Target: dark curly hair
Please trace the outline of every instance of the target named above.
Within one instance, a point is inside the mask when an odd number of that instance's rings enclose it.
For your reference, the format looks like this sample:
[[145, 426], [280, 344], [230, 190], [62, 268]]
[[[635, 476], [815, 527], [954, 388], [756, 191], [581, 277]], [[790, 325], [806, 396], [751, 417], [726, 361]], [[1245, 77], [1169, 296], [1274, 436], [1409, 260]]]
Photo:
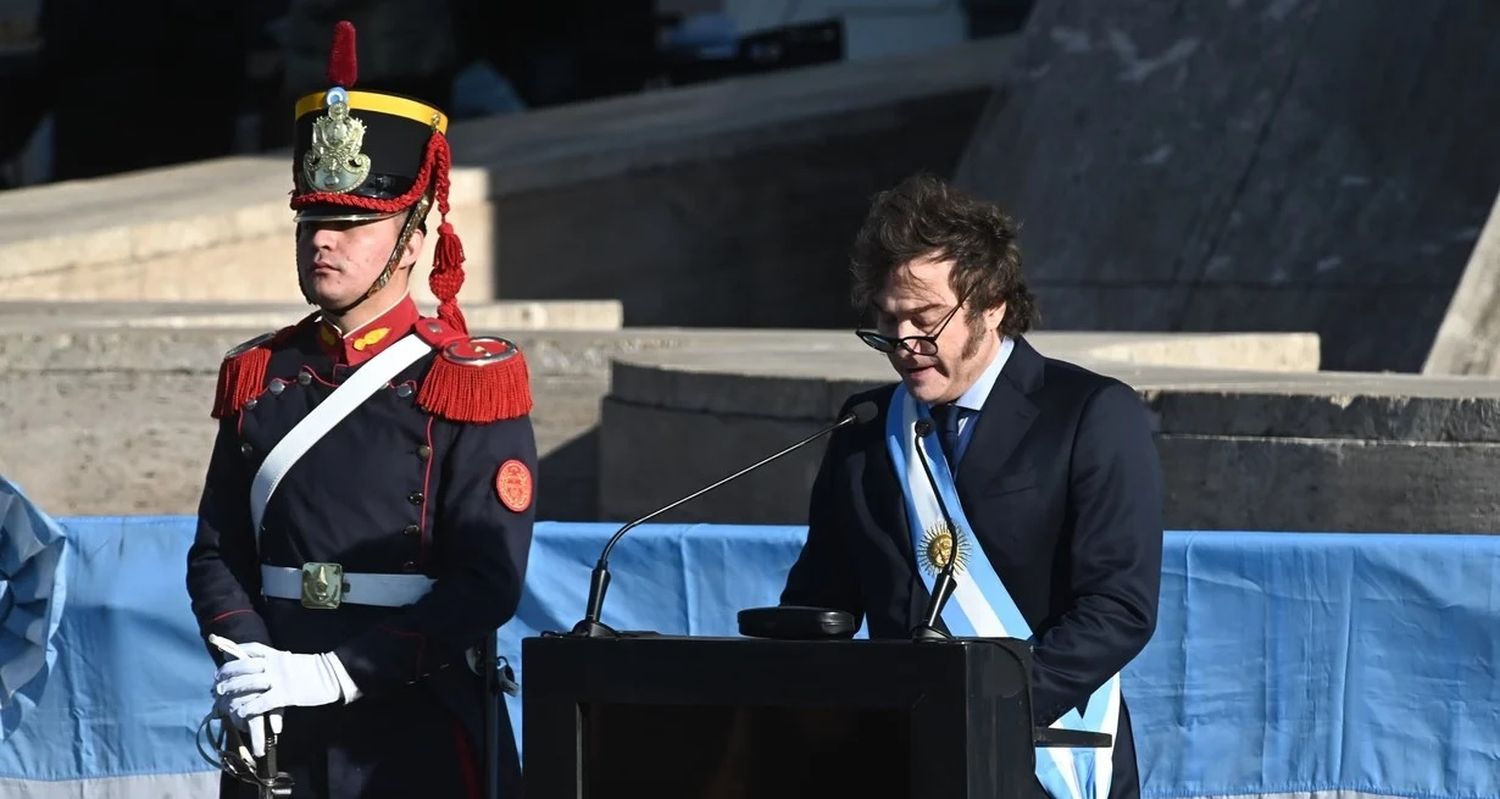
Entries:
[[863, 313], [896, 269], [915, 259], [930, 256], [950, 259], [956, 263], [949, 279], [957, 297], [967, 297], [970, 317], [1004, 303], [1007, 309], [998, 329], [1002, 334], [1012, 336], [1027, 332], [1038, 319], [1036, 302], [1022, 275], [1017, 224], [996, 206], [973, 197], [928, 174], [917, 174], [876, 195], [852, 249], [850, 268], [853, 279], [851, 300], [856, 310]]

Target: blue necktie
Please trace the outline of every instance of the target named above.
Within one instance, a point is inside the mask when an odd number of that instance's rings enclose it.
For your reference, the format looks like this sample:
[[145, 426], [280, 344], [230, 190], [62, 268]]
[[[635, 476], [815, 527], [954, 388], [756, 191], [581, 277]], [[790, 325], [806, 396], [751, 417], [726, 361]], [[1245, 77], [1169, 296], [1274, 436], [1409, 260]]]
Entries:
[[957, 463], [956, 454], [958, 446], [958, 426], [960, 414], [962, 409], [950, 403], [934, 407], [931, 412], [938, 429], [940, 444], [951, 471], [956, 471]]

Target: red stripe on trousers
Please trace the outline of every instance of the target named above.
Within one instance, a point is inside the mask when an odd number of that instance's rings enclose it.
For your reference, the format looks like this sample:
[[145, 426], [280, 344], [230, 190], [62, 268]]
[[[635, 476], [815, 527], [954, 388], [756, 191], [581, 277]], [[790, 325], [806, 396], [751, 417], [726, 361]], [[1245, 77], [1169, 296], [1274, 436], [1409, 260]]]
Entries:
[[465, 786], [468, 799], [481, 799], [481, 788], [473, 750], [462, 724], [455, 720], [452, 725], [455, 741], [456, 751]]

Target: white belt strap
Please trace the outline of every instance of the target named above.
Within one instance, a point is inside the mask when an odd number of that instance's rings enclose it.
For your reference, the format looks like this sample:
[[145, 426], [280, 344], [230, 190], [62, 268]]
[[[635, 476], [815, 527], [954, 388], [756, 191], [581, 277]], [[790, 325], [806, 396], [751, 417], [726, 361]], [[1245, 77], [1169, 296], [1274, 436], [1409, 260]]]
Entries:
[[[435, 580], [420, 574], [344, 573], [342, 603], [388, 607], [400, 607], [412, 604], [427, 594], [433, 587]], [[261, 565], [262, 591], [266, 597], [296, 600], [303, 598], [303, 570], [295, 568]]]
[[376, 356], [359, 369], [292, 429], [268, 454], [253, 479], [250, 495], [251, 520], [258, 551], [261, 524], [266, 506], [279, 483], [297, 461], [333, 427], [376, 391], [430, 350], [432, 346], [415, 335], [409, 335]]

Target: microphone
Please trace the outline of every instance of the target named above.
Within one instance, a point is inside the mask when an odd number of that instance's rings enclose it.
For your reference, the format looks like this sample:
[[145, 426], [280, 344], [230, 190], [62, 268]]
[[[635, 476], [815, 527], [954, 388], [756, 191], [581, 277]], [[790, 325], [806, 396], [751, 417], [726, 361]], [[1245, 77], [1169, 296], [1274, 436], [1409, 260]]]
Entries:
[[938, 620], [943, 609], [956, 587], [954, 570], [958, 557], [958, 533], [930, 468], [922, 441], [933, 429], [931, 420], [921, 419], [914, 424], [914, 431], [917, 437], [914, 447], [924, 472], [937, 500], [942, 517], [950, 536], [950, 553], [937, 578], [921, 623], [912, 632], [913, 641], [931, 641], [946, 640], [951, 637], [938, 626]]
[[592, 572], [585, 617], [574, 626], [571, 635], [581, 637], [617, 637], [618, 633], [600, 621], [602, 606], [610, 578], [608, 559], [614, 547], [627, 532], [637, 526], [763, 466], [843, 427], [868, 422], [877, 416], [878, 410], [874, 401], [859, 402], [833, 424], [737, 472], [622, 526], [606, 544]]

